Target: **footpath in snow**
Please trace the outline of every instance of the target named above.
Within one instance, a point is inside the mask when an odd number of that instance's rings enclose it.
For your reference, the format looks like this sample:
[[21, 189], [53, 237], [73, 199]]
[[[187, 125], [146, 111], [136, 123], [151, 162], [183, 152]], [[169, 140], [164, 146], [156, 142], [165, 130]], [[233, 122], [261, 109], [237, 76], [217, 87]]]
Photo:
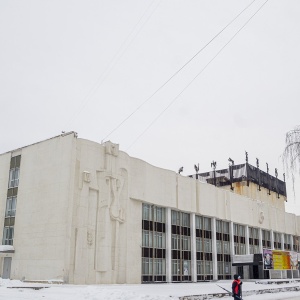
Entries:
[[[126, 284], [114, 285], [77, 285], [57, 284], [45, 282], [46, 283], [36, 283], [24, 282], [16, 280], [5, 280], [0, 278], [0, 299], [21, 300], [33, 299], [56, 300], [60, 299], [67, 300], [149, 300], [187, 300], [226, 299], [233, 299], [222, 287], [228, 290], [231, 290], [231, 281], [224, 281], [197, 283], [181, 283], [159, 284], [152, 284], [130, 285]], [[300, 299], [300, 282], [295, 280], [287, 281], [278, 280], [273, 281], [269, 284], [266, 280], [259, 281], [249, 281], [243, 282], [243, 300], [253, 300]]]

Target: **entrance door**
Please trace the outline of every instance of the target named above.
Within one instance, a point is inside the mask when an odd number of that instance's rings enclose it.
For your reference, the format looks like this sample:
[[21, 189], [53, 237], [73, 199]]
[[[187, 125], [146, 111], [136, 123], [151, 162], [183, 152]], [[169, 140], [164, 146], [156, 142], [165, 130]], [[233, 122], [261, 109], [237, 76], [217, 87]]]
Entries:
[[259, 279], [259, 266], [257, 265], [253, 265], [253, 279]]
[[243, 266], [238, 266], [237, 269], [237, 274], [241, 276], [241, 278], [244, 278]]
[[10, 257], [6, 257], [4, 258], [3, 273], [2, 278], [5, 279], [10, 279], [11, 266], [11, 262], [12, 258]]

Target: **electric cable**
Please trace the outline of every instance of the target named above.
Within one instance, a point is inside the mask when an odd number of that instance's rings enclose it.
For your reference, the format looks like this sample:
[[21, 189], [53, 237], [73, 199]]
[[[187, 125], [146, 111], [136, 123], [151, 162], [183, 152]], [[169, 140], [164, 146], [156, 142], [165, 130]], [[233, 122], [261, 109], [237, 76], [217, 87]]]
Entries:
[[244, 12], [257, 0], [254, 0], [248, 5], [235, 17], [220, 31], [208, 42], [190, 58], [187, 62], [183, 64], [183, 66], [178, 69], [175, 73], [157, 89], [142, 103], [131, 113], [122, 121], [111, 131], [106, 135], [102, 141], [106, 140], [113, 133], [118, 129], [133, 115], [142, 107], [149, 101], [165, 86], [181, 71], [192, 61], [210, 44], [225, 30]]
[[[154, 8], [146, 19], [141, 26], [133, 36], [133, 34], [138, 26], [147, 14], [153, 4], [156, 1], [154, 0], [148, 6], [131, 31], [123, 41], [108, 64], [105, 69], [102, 73], [98, 78], [95, 83], [85, 95], [81, 103], [82, 103], [78, 110], [69, 120], [66, 125], [67, 128], [73, 120], [78, 117], [78, 115], [82, 112], [93, 95], [97, 90], [104, 82], [107, 78], [110, 73], [113, 69], [114, 65], [121, 59], [125, 52], [140, 32], [144, 26], [149, 20], [152, 16], [160, 4], [161, 0], [158, 3]], [[131, 41], [129, 40], [132, 35]]]
[[269, 0], [266, 0], [259, 8], [244, 24], [230, 39], [216, 54], [202, 69], [183, 89], [166, 107], [164, 110], [160, 112], [157, 116], [146, 128], [130, 145], [126, 150], [126, 151], [132, 147], [142, 135], [144, 135], [147, 130], [158, 120], [173, 103], [177, 100], [192, 83], [200, 76], [203, 72], [215, 59], [226, 47], [239, 33], [251, 20], [263, 7]]

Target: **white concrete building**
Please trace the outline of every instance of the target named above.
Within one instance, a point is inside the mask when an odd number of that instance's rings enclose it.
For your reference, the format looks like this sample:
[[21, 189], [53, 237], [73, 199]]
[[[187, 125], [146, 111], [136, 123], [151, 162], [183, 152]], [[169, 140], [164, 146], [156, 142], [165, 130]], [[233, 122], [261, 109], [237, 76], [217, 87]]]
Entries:
[[[118, 145], [108, 142], [102, 144], [78, 138], [76, 133], [71, 132], [0, 155], [0, 230], [3, 234], [0, 250], [0, 275], [5, 278], [28, 280], [62, 280], [67, 283], [89, 284], [106, 283], [135, 283], [159, 281], [165, 282], [210, 280], [231, 278], [235, 272], [242, 273], [244, 278], [262, 278], [270, 275], [279, 276], [277, 271], [262, 271], [262, 248], [299, 251], [300, 221], [298, 216], [285, 212], [285, 183], [271, 176], [267, 177], [249, 164], [236, 166], [228, 171], [221, 172], [216, 178], [209, 173], [198, 174], [197, 179], [183, 176], [172, 171], [156, 167], [120, 151]], [[282, 277], [298, 276], [299, 271], [279, 272]], [[204, 177], [207, 182], [213, 181], [217, 186], [201, 181]], [[251, 176], [246, 175], [248, 168], [252, 170]], [[260, 174], [257, 180], [253, 174]]]

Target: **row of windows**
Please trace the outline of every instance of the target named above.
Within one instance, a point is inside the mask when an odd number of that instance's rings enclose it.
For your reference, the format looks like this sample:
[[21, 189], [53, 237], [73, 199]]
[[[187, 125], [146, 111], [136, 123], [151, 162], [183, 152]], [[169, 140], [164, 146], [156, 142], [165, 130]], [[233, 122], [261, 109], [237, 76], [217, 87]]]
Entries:
[[142, 258], [142, 275], [165, 275], [166, 273], [166, 263], [165, 259], [157, 258]]
[[19, 184], [20, 168], [21, 156], [20, 155], [11, 158], [10, 165], [8, 185], [8, 190], [7, 195], [4, 225], [2, 243], [4, 245], [13, 245], [14, 231], [14, 227], [16, 211], [17, 199], [17, 193]]
[[183, 260], [183, 261], [179, 259], [172, 259], [172, 275], [177, 275], [182, 276], [180, 275], [187, 276], [191, 275], [191, 261], [189, 260]]
[[211, 231], [211, 218], [209, 218], [201, 216], [196, 216], [195, 219], [195, 223], [196, 229], [202, 229], [207, 231]]
[[191, 238], [188, 236], [182, 235], [172, 234], [172, 249], [177, 250], [183, 250], [188, 251], [186, 250], [191, 250]]
[[207, 238], [196, 238], [196, 251], [199, 252], [212, 253], [212, 240]]
[[190, 214], [172, 210], [172, 214], [171, 221], [172, 225], [175, 225], [185, 227], [190, 227]]
[[197, 275], [213, 275], [213, 262], [211, 261], [197, 261]]
[[165, 233], [159, 232], [154, 232], [146, 230], [143, 230], [142, 241], [142, 246], [145, 247], [150, 247], [164, 249], [166, 248], [166, 240]]
[[[157, 225], [161, 225], [166, 227], [166, 210], [152, 205], [143, 205], [143, 226], [142, 277], [143, 281], [166, 281], [166, 235], [165, 230], [158, 230]], [[172, 228], [171, 241], [171, 257], [172, 281], [191, 281], [191, 215], [187, 213], [171, 210], [171, 217]], [[212, 219], [207, 217], [199, 216], [195, 216], [196, 245], [196, 258], [197, 280], [213, 279], [212, 241]], [[231, 275], [231, 261], [230, 222], [220, 220], [216, 220], [216, 229], [217, 265], [218, 279], [230, 279]], [[248, 238], [250, 254], [260, 253], [260, 229], [233, 223], [233, 241], [235, 254], [246, 254], [246, 238]], [[271, 230], [261, 230], [263, 246], [267, 248], [271, 248]], [[299, 249], [300, 237], [293, 236], [293, 249]], [[281, 233], [274, 232], [274, 242], [281, 243], [282, 235]], [[285, 245], [290, 246], [291, 236], [285, 233], [283, 240]], [[155, 225], [151, 227], [144, 226], [144, 222]]]
[[[195, 216], [195, 220], [196, 230], [200, 230], [200, 235], [198, 231], [196, 242], [196, 246], [197, 252], [212, 253], [211, 246], [211, 218], [200, 216]], [[216, 220], [217, 246], [217, 252], [221, 254], [230, 254], [230, 249], [229, 234], [230, 223], [226, 221]], [[233, 224], [234, 242], [234, 253], [238, 255], [241, 254], [246, 254], [246, 226], [238, 224]], [[164, 233], [155, 233], [154, 237], [150, 230], [147, 234], [146, 230], [143, 236], [143, 246], [148, 247], [166, 248], [166, 238]], [[143, 207], [143, 219], [166, 222], [165, 209], [160, 207], [144, 204]], [[179, 250], [191, 250], [191, 240], [188, 232], [188, 235], [172, 234], [172, 249]], [[259, 228], [248, 227], [250, 254], [260, 253], [259, 240]], [[190, 228], [190, 214], [172, 210], [172, 225]], [[284, 249], [300, 252], [300, 237], [284, 234]], [[262, 246], [265, 248], [271, 248], [271, 231], [262, 229]], [[282, 234], [278, 232], [274, 232], [274, 249], [282, 249]], [[7, 209], [7, 213], [15, 214], [16, 198], [11, 197], [10, 200], [11, 205]], [[291, 249], [291, 237], [293, 240], [293, 249]], [[222, 243], [218, 242], [222, 239]]]
[[153, 221], [156, 222], [165, 223], [166, 218], [165, 215], [165, 208], [161, 207], [153, 206], [154, 205], [143, 204], [143, 220]]
[[224, 221], [220, 220], [216, 220], [216, 232], [218, 233], [229, 234], [229, 222]]

